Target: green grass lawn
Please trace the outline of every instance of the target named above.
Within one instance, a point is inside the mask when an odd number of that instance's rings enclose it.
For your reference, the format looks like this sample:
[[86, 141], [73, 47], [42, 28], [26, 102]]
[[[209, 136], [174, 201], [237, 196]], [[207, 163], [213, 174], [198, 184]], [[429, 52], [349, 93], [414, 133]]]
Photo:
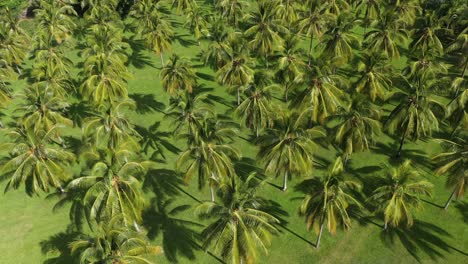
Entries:
[[[417, 212], [415, 225], [410, 229], [382, 231], [382, 219], [369, 213], [354, 217], [352, 228], [347, 231], [340, 230], [334, 235], [324, 232], [320, 249], [314, 249], [316, 234], [312, 231], [307, 231], [303, 219], [296, 214], [303, 195], [293, 187], [304, 179], [293, 178], [287, 193], [281, 192], [277, 186], [281, 184], [281, 179], [270, 178], [260, 191], [261, 195], [276, 202], [282, 211], [281, 217], [284, 221], [279, 228], [280, 232], [273, 240], [267, 256], [261, 256], [259, 263], [418, 263], [468, 263], [468, 199], [453, 202], [447, 211], [440, 208], [451, 193], [443, 187], [446, 179], [432, 175], [428, 159], [440, 148], [436, 143], [420, 141], [406, 144], [402, 158], [410, 158], [425, 178], [434, 184], [433, 196], [423, 202], [421, 210]], [[41, 247], [54, 246], [63, 249], [69, 241], [66, 236], [56, 236], [65, 231], [69, 222], [67, 207], [52, 212], [56, 199], [46, 199], [46, 195], [28, 197], [22, 189], [0, 195], [0, 264], [56, 263], [74, 263], [67, 256], [57, 257], [57, 252], [42, 253]], [[151, 186], [167, 186], [162, 189], [174, 198], [173, 204], [168, 206], [168, 210], [180, 205], [188, 205], [187, 209], [166, 219], [158, 218], [150, 205], [145, 213], [145, 225], [149, 231], [148, 235], [156, 245], [164, 243], [166, 256], [158, 256], [155, 263], [169, 263], [168, 259], [176, 260], [180, 263], [218, 263], [219, 259], [210, 252], [199, 249], [196, 232], [205, 224], [196, 219], [193, 209], [200, 201], [209, 199], [208, 189], [198, 190], [194, 181], [187, 186], [178, 182], [179, 177], [173, 173], [176, 154], [166, 150], [164, 162], [159, 163], [158, 169], [149, 173], [146, 185], [149, 197], [153, 197]], [[134, 50], [130, 58], [130, 70], [134, 77], [128, 84], [130, 97], [137, 102], [137, 110], [129, 113], [131, 121], [138, 126], [147, 127], [157, 122], [161, 122], [159, 129], [163, 132], [171, 132], [170, 122], [164, 118], [164, 111], [168, 105], [169, 98], [163, 91], [159, 78], [161, 64], [159, 57], [144, 50], [136, 49], [137, 45], [133, 43]], [[175, 24], [176, 39], [172, 50], [180, 55], [191, 58], [200, 78], [199, 82], [206, 91], [221, 98], [213, 104], [217, 113], [231, 115], [231, 108], [227, 105], [235, 105], [235, 96], [228, 94], [224, 88], [214, 82], [214, 73], [196, 59], [202, 48], [206, 47], [206, 41], [199, 47], [189, 32], [179, 24]], [[347, 170], [349, 177], [367, 184], [384, 172], [386, 167], [399, 162], [392, 159], [396, 149], [395, 140], [383, 135], [372, 152], [353, 154]], [[242, 129], [234, 144], [243, 154], [243, 162], [247, 163], [254, 159], [257, 151], [247, 130]], [[310, 173], [308, 177], [322, 174], [323, 170], [337, 155], [335, 149], [321, 147], [317, 152], [316, 170]], [[78, 50], [72, 50], [68, 55], [77, 64], [81, 59], [77, 54]], [[180, 149], [184, 149], [184, 144], [169, 137], [169, 141]], [[26, 83], [21, 81], [14, 84], [14, 91], [22, 89]], [[76, 137], [78, 130], [74, 129], [67, 133]], [[368, 192], [373, 189], [369, 183], [363, 191]], [[9, 117], [10, 107], [4, 120], [13, 121]]]

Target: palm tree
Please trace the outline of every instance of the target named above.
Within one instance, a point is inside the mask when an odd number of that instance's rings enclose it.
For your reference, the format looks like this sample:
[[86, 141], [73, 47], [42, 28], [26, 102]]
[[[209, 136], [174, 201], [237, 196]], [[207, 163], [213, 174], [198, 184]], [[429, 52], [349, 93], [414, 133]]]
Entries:
[[400, 54], [398, 44], [403, 44], [408, 38], [408, 31], [400, 27], [394, 19], [393, 14], [383, 14], [374, 24], [374, 28], [364, 35], [364, 39], [368, 47], [372, 52], [380, 54], [384, 54], [387, 58], [392, 59], [398, 58]]
[[420, 51], [423, 57], [424, 57], [429, 50], [434, 51], [431, 53], [437, 53], [441, 55], [443, 54], [443, 45], [437, 35], [440, 30], [437, 24], [436, 17], [433, 15], [426, 15], [421, 22], [422, 25], [417, 25], [417, 30], [415, 30], [413, 36], [413, 40], [410, 44], [411, 49], [414, 51]]
[[255, 131], [257, 138], [259, 135], [259, 130], [263, 128], [270, 127], [273, 123], [271, 99], [273, 90], [279, 87], [277, 85], [273, 85], [268, 80], [272, 78], [265, 72], [257, 72], [254, 77], [253, 83], [249, 84], [245, 91], [247, 97], [236, 109], [234, 113], [239, 119], [240, 117], [247, 127]]
[[265, 58], [266, 67], [268, 68], [268, 56], [272, 54], [274, 51], [283, 49], [283, 41], [279, 33], [285, 32], [288, 30], [282, 26], [276, 15], [278, 12], [278, 2], [276, 1], [261, 1], [257, 2], [257, 9], [250, 17], [249, 22], [252, 26], [245, 31], [245, 37], [250, 38], [249, 45], [255, 53]]
[[226, 139], [232, 138], [235, 134], [235, 130], [229, 127], [224, 123], [210, 118], [203, 120], [196, 134], [184, 136], [188, 139], [189, 146], [187, 150], [181, 153], [176, 162], [176, 166], [177, 170], [183, 170], [184, 180], [188, 183], [194, 176], [198, 177], [198, 188], [202, 189], [208, 181], [210, 186], [211, 201], [215, 200], [215, 186], [224, 178], [230, 178], [235, 176], [234, 166], [232, 160], [241, 158], [238, 150], [230, 144], [226, 144]]
[[387, 229], [388, 224], [397, 227], [404, 221], [409, 228], [413, 223], [413, 218], [411, 210], [414, 208], [418, 208], [420, 203], [420, 197], [423, 195], [430, 195], [432, 186], [432, 184], [424, 180], [417, 180], [418, 172], [411, 166], [411, 162], [407, 160], [397, 168], [393, 168], [387, 172], [384, 181], [381, 186], [374, 190], [374, 191], [369, 199], [375, 202], [378, 210], [384, 211], [384, 229]]
[[[25, 88], [25, 91], [19, 96], [25, 99], [24, 100], [20, 107], [19, 111], [21, 112], [20, 124], [27, 128], [31, 128], [35, 131], [41, 131], [39, 130], [49, 131], [56, 127], [66, 126], [70, 127], [74, 124], [71, 120], [65, 117], [65, 112], [69, 104], [62, 98], [54, 95], [53, 91], [44, 90], [40, 91], [41, 87], [35, 86]], [[63, 144], [63, 140], [60, 136], [60, 131], [57, 128], [50, 136]]]
[[345, 165], [348, 160], [350, 155], [355, 152], [364, 151], [368, 150], [371, 145], [375, 142], [375, 137], [381, 133], [381, 125], [379, 121], [379, 113], [366, 99], [357, 97], [353, 101], [348, 107], [345, 112], [339, 114], [330, 120], [339, 120], [339, 123], [335, 127], [335, 131], [336, 131], [334, 140], [344, 151], [344, 159]]
[[77, 15], [72, 6], [64, 1], [42, 0], [40, 2], [40, 8], [36, 10], [35, 14], [38, 24], [39, 29], [36, 33], [36, 42], [39, 47], [48, 46], [55, 42], [55, 43], [60, 44], [69, 38], [75, 26], [76, 26], [71, 17]]
[[341, 224], [345, 230], [351, 226], [351, 221], [348, 212], [350, 204], [354, 204], [360, 207], [360, 203], [353, 196], [351, 192], [360, 190], [361, 186], [358, 182], [343, 179], [343, 163], [341, 158], [337, 158], [334, 163], [330, 166], [326, 175], [320, 178], [316, 177], [306, 181], [307, 189], [307, 194], [303, 200], [299, 210], [300, 215], [305, 217], [306, 224], [308, 229], [313, 228], [318, 235], [315, 247], [319, 248], [324, 225], [326, 226], [330, 233], [335, 234], [337, 226]]
[[455, 91], [456, 97], [449, 102], [448, 107], [447, 115], [453, 121], [453, 125], [452, 136], [458, 128], [468, 128], [468, 88], [462, 89], [461, 88], [464, 83], [464, 79], [458, 77], [453, 81], [451, 89]]
[[188, 11], [188, 13], [186, 17], [186, 21], [185, 25], [189, 27], [198, 43], [198, 46], [200, 46], [200, 39], [208, 34], [208, 29], [207, 31], [208, 24], [207, 19], [206, 19], [208, 15], [204, 12], [202, 8], [201, 8], [197, 6]]
[[193, 93], [193, 89], [196, 85], [196, 77], [195, 72], [187, 59], [183, 58], [180, 58], [177, 54], [173, 54], [169, 62], [163, 68], [160, 73], [161, 80], [164, 90], [172, 96], [179, 95], [180, 91], [184, 90], [189, 93]]
[[363, 18], [362, 19], [365, 26], [364, 32], [364, 36], [365, 35], [367, 31], [367, 27], [374, 21], [379, 18], [381, 11], [380, 4], [378, 0], [358, 0], [360, 1], [356, 1], [355, 9], [357, 10], [356, 17], [360, 17], [361, 13], [364, 12]]
[[235, 87], [237, 91], [237, 100], [238, 106], [240, 103], [240, 89], [250, 83], [253, 77], [253, 71], [251, 68], [252, 63], [250, 58], [246, 55], [241, 53], [233, 52], [234, 54], [230, 55], [230, 61], [225, 65], [218, 70], [216, 74], [218, 82], [223, 85], [227, 85], [231, 87]]
[[11, 90], [9, 86], [10, 84], [8, 81], [12, 79], [12, 74], [13, 76], [12, 70], [9, 69], [5, 67], [1, 67], [2, 65], [1, 63], [0, 65], [0, 107], [5, 107], [11, 100], [12, 99]]
[[196, 8], [197, 2], [193, 0], [172, 0], [172, 7], [176, 7], [177, 13], [178, 14], [180, 15], [182, 12], [186, 13], [193, 9], [194, 8]]
[[219, 0], [221, 1], [216, 1], [216, 6], [221, 12], [222, 17], [226, 19], [227, 22], [236, 28], [238, 27], [238, 23], [240, 19], [244, 16], [244, 11], [242, 10], [247, 10], [248, 4], [246, 1], [240, 0]]
[[323, 34], [326, 30], [327, 23], [333, 18], [333, 15], [326, 13], [326, 5], [322, 5], [322, 2], [319, 0], [310, 0], [310, 10], [304, 10], [298, 22], [298, 26], [301, 32], [305, 32], [310, 38], [310, 41], [308, 53], [308, 64], [310, 67], [312, 59], [312, 55], [313, 41], [314, 37], [321, 38]]
[[28, 44], [28, 39], [24, 35], [20, 35], [13, 31], [4, 23], [0, 23], [0, 57], [2, 60], [2, 64], [8, 67], [15, 68], [19, 73], [19, 65], [21, 65], [25, 58], [29, 49]]
[[[447, 47], [446, 52], [456, 52], [462, 56], [459, 57], [461, 62], [462, 70], [460, 76], [461, 79], [465, 79], [464, 78], [468, 65], [468, 53], [468, 28], [467, 28], [459, 34], [455, 40]], [[458, 92], [455, 93], [458, 94]]]
[[87, 218], [98, 222], [105, 221], [117, 215], [122, 215], [125, 226], [132, 223], [139, 232], [138, 224], [141, 220], [141, 212], [145, 203], [141, 190], [141, 185], [138, 177], [144, 173], [148, 162], [137, 162], [134, 158], [135, 155], [125, 143], [114, 150], [108, 149], [96, 151], [91, 150], [82, 154], [85, 156], [90, 167], [89, 171], [84, 173], [77, 178], [68, 183], [67, 188], [73, 192], [80, 191], [83, 193], [82, 201], [86, 209]]
[[220, 68], [227, 64], [230, 59], [232, 52], [231, 47], [228, 42], [228, 37], [229, 35], [226, 29], [226, 27], [221, 18], [217, 18], [210, 22], [211, 27], [208, 32], [209, 32], [210, 43], [207, 49], [203, 51], [202, 57], [205, 65], [209, 65], [212, 69], [216, 71]]
[[393, 70], [392, 66], [385, 61], [385, 57], [383, 57], [374, 53], [369, 54], [365, 53], [361, 58], [361, 62], [359, 63], [357, 68], [359, 72], [359, 78], [355, 84], [355, 88], [357, 92], [363, 92], [368, 94], [373, 103], [377, 98], [383, 101], [387, 98], [387, 94], [392, 86], [392, 82], [390, 78], [393, 74]]
[[322, 57], [336, 61], [335, 64], [339, 64], [346, 63], [353, 55], [353, 46], [359, 46], [359, 41], [358, 39], [351, 30], [356, 22], [353, 17], [350, 13], [345, 12], [341, 14], [334, 20], [334, 24], [330, 26], [329, 30], [325, 32], [321, 45], [323, 46]]
[[116, 264], [125, 263], [137, 263], [150, 264], [154, 262], [149, 260], [149, 256], [161, 254], [162, 250], [159, 246], [153, 246], [149, 243], [144, 235], [121, 226], [122, 216], [116, 216], [93, 226], [95, 227], [91, 228], [91, 234], [82, 235], [69, 244], [72, 255], [79, 254], [80, 258], [80, 263], [112, 263]]
[[140, 1], [135, 5], [135, 9], [130, 13], [136, 20], [139, 34], [144, 38], [146, 47], [150, 49], [160, 56], [162, 65], [164, 65], [163, 53], [169, 51], [171, 48], [171, 41], [173, 34], [170, 24], [165, 17], [161, 16], [161, 12], [158, 8], [158, 3], [154, 3], [154, 1], [148, 0]]
[[255, 195], [255, 191], [248, 185], [252, 177], [249, 177], [244, 183], [238, 178], [233, 178], [221, 185], [220, 190], [221, 203], [207, 202], [203, 203], [196, 208], [196, 213], [200, 219], [214, 220], [202, 231], [203, 245], [206, 248], [212, 246], [215, 252], [220, 254], [223, 259], [227, 262], [234, 263], [255, 263], [257, 259], [258, 251], [261, 250], [266, 254], [268, 253], [267, 248], [270, 243], [272, 234], [279, 232], [275, 226], [280, 221], [263, 209], [265, 201]]
[[257, 157], [264, 166], [266, 173], [274, 173], [275, 176], [283, 175], [283, 191], [287, 191], [287, 179], [294, 175], [297, 176], [310, 172], [312, 168], [313, 155], [317, 148], [314, 139], [325, 135], [319, 126], [307, 129], [303, 128], [304, 118], [304, 114], [299, 115], [293, 112], [287, 112], [279, 111], [279, 115], [277, 120], [275, 120], [274, 126], [265, 130], [265, 134], [258, 138], [258, 144], [260, 147]]
[[397, 134], [401, 134], [400, 145], [395, 157], [400, 157], [404, 142], [407, 137], [414, 141], [418, 140], [420, 136], [430, 136], [433, 130], [438, 130], [439, 126], [439, 121], [434, 112], [432, 107], [436, 105], [443, 108], [443, 106], [435, 100], [427, 96], [416, 95], [412, 94], [413, 95], [407, 95], [405, 99], [400, 102], [390, 114], [385, 124], [386, 130], [392, 135]]
[[117, 149], [123, 142], [131, 143], [135, 149], [138, 146], [136, 138], [141, 137], [134, 129], [133, 125], [129, 120], [125, 113], [125, 109], [130, 109], [134, 108], [134, 102], [127, 100], [120, 102], [112, 107], [108, 107], [105, 111], [93, 113], [93, 116], [88, 118], [83, 128], [83, 135], [89, 138], [95, 147], [113, 150]]
[[174, 126], [174, 135], [180, 134], [183, 129], [187, 129], [187, 134], [194, 135], [201, 126], [201, 122], [207, 117], [214, 117], [215, 115], [210, 107], [200, 105], [207, 100], [207, 94], [195, 94], [185, 93], [178, 97], [172, 98], [171, 97], [170, 102], [169, 109], [166, 110], [166, 117], [172, 119], [172, 123]]
[[447, 175], [446, 186], [449, 188], [453, 189], [453, 191], [443, 208], [446, 210], [453, 198], [462, 198], [468, 186], [468, 144], [464, 138], [455, 138], [451, 141], [447, 140], [438, 140], [445, 149], [442, 153], [436, 155], [432, 158], [437, 164], [436, 174], [441, 175]]
[[299, 36], [289, 35], [285, 40], [284, 48], [276, 57], [278, 62], [276, 76], [277, 82], [284, 86], [285, 92], [285, 101], [288, 102], [288, 97], [290, 89], [294, 86], [295, 82], [300, 75], [302, 75], [305, 67], [305, 63], [301, 60], [302, 50], [298, 47], [299, 40]]
[[324, 124], [326, 118], [335, 113], [342, 107], [342, 102], [346, 94], [339, 87], [344, 85], [345, 81], [341, 79], [341, 77], [335, 74], [327, 73], [326, 67], [317, 66], [308, 67], [304, 75], [300, 75], [295, 81], [306, 87], [302, 90], [299, 90], [291, 104], [292, 107], [308, 110], [310, 114], [310, 120], [322, 124]]
[[10, 132], [9, 135], [13, 141], [2, 144], [2, 149], [7, 149], [10, 155], [7, 159], [6, 163], [1, 167], [2, 178], [9, 180], [4, 191], [8, 191], [11, 188], [17, 189], [20, 185], [24, 185], [28, 196], [40, 191], [49, 192], [50, 187], [59, 188], [63, 193], [62, 183], [69, 178], [69, 171], [66, 169], [74, 162], [74, 157], [73, 153], [67, 151], [53, 144], [53, 136], [57, 127], [53, 127], [49, 130], [40, 130], [36, 131], [31, 128], [19, 127]]

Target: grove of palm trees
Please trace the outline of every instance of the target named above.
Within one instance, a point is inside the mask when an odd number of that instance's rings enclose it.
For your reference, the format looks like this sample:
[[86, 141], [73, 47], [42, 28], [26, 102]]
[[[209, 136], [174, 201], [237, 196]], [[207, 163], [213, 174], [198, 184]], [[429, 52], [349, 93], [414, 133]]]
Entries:
[[468, 2], [459, 0], [62, 0], [5, 0], [0, 2], [0, 188], [0, 264], [150, 263], [468, 263], [468, 121]]

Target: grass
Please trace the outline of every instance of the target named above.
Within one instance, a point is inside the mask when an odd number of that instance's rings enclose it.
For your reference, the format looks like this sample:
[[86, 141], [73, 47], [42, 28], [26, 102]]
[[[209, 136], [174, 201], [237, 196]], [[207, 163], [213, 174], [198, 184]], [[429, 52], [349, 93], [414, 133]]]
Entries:
[[[369, 213], [354, 217], [352, 228], [347, 231], [340, 230], [334, 235], [324, 232], [320, 249], [314, 249], [316, 234], [306, 229], [303, 219], [298, 216], [297, 211], [303, 195], [293, 187], [305, 178], [294, 178], [287, 193], [280, 192], [281, 179], [271, 177], [260, 191], [261, 195], [276, 202], [282, 211], [280, 215], [284, 221], [281, 225], [278, 236], [274, 237], [268, 255], [260, 257], [259, 263], [450, 263], [466, 263], [468, 256], [468, 199], [453, 202], [447, 212], [441, 208], [451, 192], [444, 188], [445, 179], [431, 174], [428, 158], [440, 148], [435, 142], [421, 141], [405, 145], [403, 158], [411, 158], [422, 175], [434, 184], [433, 196], [425, 201], [422, 208], [417, 212], [415, 225], [410, 229], [382, 231], [382, 219]], [[144, 185], [149, 197], [153, 197], [155, 193], [161, 196], [174, 198], [174, 202], [165, 206], [150, 203], [145, 213], [145, 225], [154, 244], [164, 246], [165, 256], [156, 257], [156, 263], [168, 263], [173, 260], [182, 263], [220, 263], [219, 259], [211, 252], [200, 249], [197, 232], [205, 225], [194, 217], [193, 209], [199, 202], [209, 199], [208, 189], [198, 190], [194, 181], [185, 186], [173, 169], [177, 154], [165, 150], [165, 157], [156, 170], [150, 172]], [[60, 251], [64, 252], [68, 243], [74, 234], [66, 234], [68, 221], [67, 208], [52, 212], [56, 199], [45, 199], [45, 195], [29, 198], [21, 189], [0, 195], [0, 241], [1, 263], [7, 264], [30, 263], [74, 263], [68, 255], [59, 256]], [[163, 117], [170, 98], [164, 93], [158, 76], [161, 65], [159, 57], [144, 50], [136, 43], [131, 43], [134, 49], [129, 62], [129, 69], [135, 77], [128, 82], [129, 96], [137, 102], [137, 109], [128, 115], [134, 124], [145, 128], [160, 121], [159, 132], [171, 132], [170, 122]], [[372, 191], [369, 184], [376, 177], [384, 172], [386, 167], [399, 163], [391, 158], [397, 147], [394, 139], [383, 135], [372, 152], [360, 153], [352, 156], [347, 171], [350, 177], [367, 184], [366, 192]], [[215, 109], [220, 114], [230, 114], [229, 104], [234, 105], [235, 96], [227, 94], [226, 89], [213, 82], [214, 71], [200, 65], [195, 56], [208, 44], [203, 41], [200, 48], [186, 29], [177, 26], [173, 51], [192, 60], [200, 77], [198, 82], [213, 95], [223, 98], [225, 102], [215, 102]], [[243, 160], [246, 164], [255, 159], [256, 151], [248, 131], [243, 129], [233, 144], [243, 152]], [[307, 176], [323, 174], [323, 169], [336, 155], [336, 151], [331, 147], [317, 149], [317, 169]], [[168, 136], [168, 141], [182, 150], [185, 145]], [[77, 64], [81, 60], [77, 55], [77, 49], [68, 54]], [[22, 81], [14, 83], [15, 92], [22, 89], [26, 83]], [[167, 212], [178, 206], [184, 206], [178, 214], [172, 215]], [[77, 137], [76, 129], [67, 133]], [[248, 166], [238, 166], [238, 169], [249, 170]], [[40, 249], [53, 249], [45, 253]], [[6, 113], [12, 113], [11, 107]], [[386, 110], [392, 106], [385, 105]]]

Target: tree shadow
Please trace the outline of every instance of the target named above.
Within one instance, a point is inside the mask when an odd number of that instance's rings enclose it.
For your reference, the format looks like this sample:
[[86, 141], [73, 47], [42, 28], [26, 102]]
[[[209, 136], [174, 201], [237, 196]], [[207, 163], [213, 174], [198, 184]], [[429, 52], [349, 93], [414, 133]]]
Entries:
[[166, 200], [156, 198], [152, 200], [152, 205], [150, 208], [143, 212], [143, 222], [148, 230], [148, 238], [153, 239], [162, 234], [162, 242], [164, 254], [169, 261], [177, 263], [180, 256], [193, 260], [195, 259], [195, 252], [201, 248], [197, 242], [200, 240], [200, 235], [195, 230], [195, 228], [203, 226], [201, 224], [187, 220], [182, 219], [175, 217], [180, 213], [185, 211], [191, 207], [188, 205], [184, 205], [172, 206], [173, 201], [172, 199]]
[[450, 237], [450, 234], [441, 228], [430, 223], [417, 220], [416, 219], [414, 225], [410, 228], [390, 228], [381, 232], [380, 237], [383, 242], [389, 246], [394, 245], [396, 240], [398, 239], [406, 249], [411, 256], [421, 263], [421, 252], [427, 255], [434, 261], [444, 257], [444, 253], [448, 252], [453, 248], [444, 241], [441, 237]]
[[279, 226], [287, 232], [293, 235], [297, 238], [310, 245], [314, 247], [316, 247], [316, 244], [308, 240], [293, 230], [292, 230], [285, 225], [282, 224]]
[[84, 120], [92, 115], [92, 112], [90, 106], [86, 102], [82, 101], [78, 102], [76, 102], [69, 105], [66, 109], [65, 113], [66, 117], [67, 117], [73, 121], [73, 126], [76, 127], [82, 127], [83, 125]]
[[[410, 149], [403, 147], [400, 157], [396, 157], [395, 155], [397, 151], [398, 147], [398, 143], [396, 142], [392, 143], [388, 145], [380, 142], [378, 142], [372, 149], [377, 153], [387, 156], [388, 161], [391, 165], [396, 166], [400, 165], [403, 161], [408, 159], [413, 161], [413, 165], [417, 165], [425, 169], [432, 169], [432, 164], [430, 160], [425, 152], [417, 149]], [[390, 152], [393, 155], [389, 155]]]
[[66, 136], [62, 138], [64, 139], [66, 148], [71, 150], [74, 153], [78, 155], [82, 151], [85, 146], [85, 144], [81, 139], [73, 137], [74, 136]]
[[143, 189], [146, 191], [152, 191], [158, 198], [162, 199], [166, 197], [172, 197], [180, 194], [180, 186], [184, 183], [178, 176], [175, 171], [167, 169], [153, 169], [148, 171], [144, 179], [143, 184]]
[[132, 51], [130, 54], [128, 54], [126, 65], [131, 65], [138, 69], [141, 69], [145, 67], [145, 66], [149, 66], [155, 68], [155, 66], [151, 58], [147, 55], [143, 54], [143, 51], [147, 50], [144, 44], [144, 41], [139, 39], [130, 38], [125, 40], [131, 47]]
[[199, 72], [196, 72], [197, 77], [198, 77], [207, 81], [212, 81], [216, 80], [214, 78], [214, 76], [207, 74]]
[[77, 232], [70, 232], [61, 232], [51, 236], [46, 240], [40, 242], [41, 251], [43, 255], [56, 255], [53, 257], [48, 258], [42, 263], [47, 264], [65, 264], [63, 263], [72, 264], [76, 264], [80, 263], [78, 258], [76, 256], [72, 256], [71, 252], [68, 245], [78, 237], [79, 233]]
[[[142, 138], [140, 142], [143, 148], [143, 152], [148, 155], [150, 149], [155, 150], [151, 155], [150, 159], [156, 161], [165, 162], [166, 158], [165, 151], [166, 150], [174, 154], [178, 154], [181, 150], [171, 143], [169, 139], [173, 134], [169, 132], [165, 132], [160, 130], [161, 122], [157, 121], [147, 128], [140, 126], [135, 126], [135, 130], [140, 134]], [[158, 158], [161, 156], [162, 160]]]
[[180, 43], [183, 47], [187, 47], [194, 46], [196, 45], [198, 48], [197, 42], [193, 40], [184, 39], [184, 37], [191, 37], [191, 35], [187, 34], [179, 34], [177, 35], [176, 35], [172, 38], [174, 39]]
[[464, 223], [468, 223], [468, 203], [460, 201], [461, 202], [457, 202], [456, 206], [455, 206], [459, 211], [462, 215]]
[[135, 101], [136, 105], [136, 112], [140, 114], [145, 114], [151, 112], [157, 111], [158, 112], [164, 113], [165, 106], [163, 103], [159, 102], [155, 99], [154, 94], [147, 94], [135, 93], [129, 95], [130, 98]]

